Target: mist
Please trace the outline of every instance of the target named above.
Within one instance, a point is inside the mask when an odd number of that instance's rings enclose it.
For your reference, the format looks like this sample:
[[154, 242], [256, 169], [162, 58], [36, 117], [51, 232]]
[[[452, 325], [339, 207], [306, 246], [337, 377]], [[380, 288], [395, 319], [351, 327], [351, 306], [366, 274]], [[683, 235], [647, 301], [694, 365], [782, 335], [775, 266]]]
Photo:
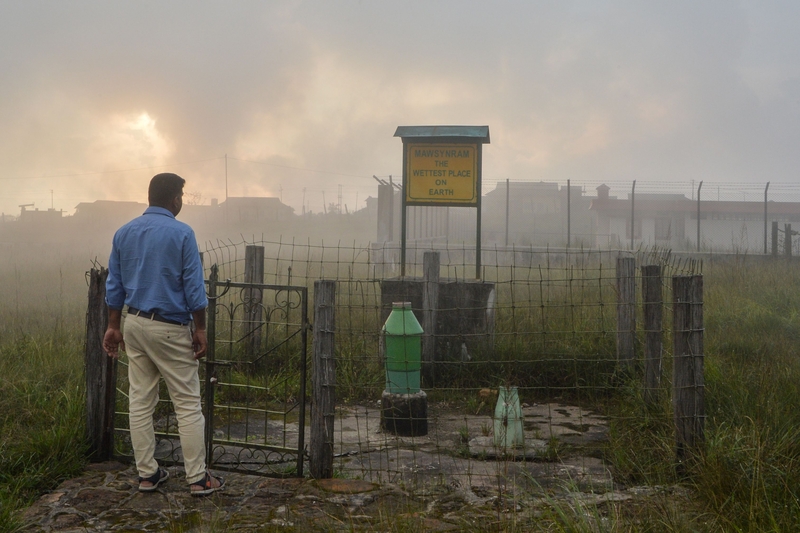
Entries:
[[792, 181], [798, 165], [800, 95], [797, 24], [799, 7], [792, 3], [716, 2], [692, 3], [578, 2], [347, 2], [128, 3], [31, 1], [0, 4], [0, 121], [0, 212], [18, 216], [21, 203], [73, 213], [78, 203], [98, 200], [143, 201], [150, 176], [164, 170], [180, 173], [203, 203], [229, 196], [273, 196], [296, 210], [320, 213], [341, 194], [350, 211], [361, 209], [375, 190], [373, 176], [397, 178], [402, 172], [401, 143], [391, 135], [399, 124], [487, 124], [493, 137], [484, 154], [484, 180], [489, 185], [506, 179], [538, 181], [637, 179], [640, 183], [701, 180], [728, 182]]

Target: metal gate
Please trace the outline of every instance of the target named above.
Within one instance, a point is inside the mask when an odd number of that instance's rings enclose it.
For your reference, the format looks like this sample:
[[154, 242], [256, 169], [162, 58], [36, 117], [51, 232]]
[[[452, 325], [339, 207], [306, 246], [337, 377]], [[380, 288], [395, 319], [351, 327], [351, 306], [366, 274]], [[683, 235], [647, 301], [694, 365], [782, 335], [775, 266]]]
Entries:
[[209, 346], [205, 364], [204, 412], [206, 419], [207, 462], [211, 468], [278, 476], [302, 476], [305, 456], [305, 433], [307, 366], [308, 300], [307, 287], [219, 281], [217, 265], [213, 265], [208, 283], [209, 308], [207, 329]]
[[[210, 468], [273, 476], [303, 476], [306, 455], [305, 442], [308, 313], [308, 289], [299, 286], [218, 281], [218, 267], [213, 265], [208, 282], [209, 303], [207, 323], [208, 353], [200, 368], [206, 435], [206, 462]], [[182, 464], [183, 460], [174, 410], [162, 379], [159, 397], [154, 416], [156, 443], [155, 456], [161, 464]], [[113, 424], [114, 435], [113, 456], [133, 460], [128, 417], [127, 368], [117, 373], [117, 393]], [[120, 358], [119, 364], [127, 367], [127, 358]]]

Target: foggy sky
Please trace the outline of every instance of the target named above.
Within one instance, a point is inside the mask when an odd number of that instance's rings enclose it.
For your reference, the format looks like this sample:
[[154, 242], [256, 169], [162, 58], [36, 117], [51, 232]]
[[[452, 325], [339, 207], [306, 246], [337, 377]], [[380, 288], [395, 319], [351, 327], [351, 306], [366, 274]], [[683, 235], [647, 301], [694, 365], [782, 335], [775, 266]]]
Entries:
[[691, 180], [796, 183], [800, 159], [800, 2], [586, 1], [520, 2], [414, 1], [198, 2], [0, 1], [0, 211], [16, 214], [23, 203], [72, 211], [78, 202], [105, 199], [146, 201], [146, 186], [153, 173], [172, 170], [187, 178], [187, 192], [201, 193], [204, 203], [225, 197], [225, 153], [228, 157], [228, 195], [277, 195], [300, 212], [302, 202], [316, 213], [341, 195], [351, 211], [377, 192], [372, 175], [401, 177], [402, 144], [393, 134], [398, 125], [466, 124], [490, 126], [491, 143], [484, 148], [484, 192], [499, 180], [687, 182]]

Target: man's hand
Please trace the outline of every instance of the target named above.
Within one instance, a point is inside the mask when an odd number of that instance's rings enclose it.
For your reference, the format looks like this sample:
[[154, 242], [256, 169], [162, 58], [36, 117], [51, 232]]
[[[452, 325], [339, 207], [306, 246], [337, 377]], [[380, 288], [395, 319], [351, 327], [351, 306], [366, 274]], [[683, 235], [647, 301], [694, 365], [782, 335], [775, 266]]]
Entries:
[[194, 355], [194, 359], [198, 360], [205, 356], [207, 352], [206, 319], [206, 308], [195, 311], [192, 313], [194, 326], [192, 336], [192, 340]]
[[121, 330], [118, 328], [109, 327], [106, 331], [103, 340], [103, 347], [107, 354], [114, 359], [118, 358], [120, 349], [124, 351], [125, 350], [125, 346]]
[[125, 346], [121, 329], [121, 310], [108, 308], [108, 326], [103, 339], [103, 348], [109, 356], [116, 359], [119, 354], [119, 350], [125, 350]]
[[192, 336], [192, 345], [194, 353], [194, 359], [198, 360], [202, 358], [206, 355], [207, 349], [207, 338], [205, 329], [195, 329]]

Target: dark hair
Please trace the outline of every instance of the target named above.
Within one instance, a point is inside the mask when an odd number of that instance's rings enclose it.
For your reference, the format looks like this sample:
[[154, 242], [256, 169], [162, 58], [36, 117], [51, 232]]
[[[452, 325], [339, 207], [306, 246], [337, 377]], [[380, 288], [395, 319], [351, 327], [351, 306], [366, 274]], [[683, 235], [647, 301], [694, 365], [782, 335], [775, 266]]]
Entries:
[[177, 196], [181, 194], [185, 180], [176, 174], [172, 173], [161, 173], [154, 176], [150, 181], [148, 193], [148, 201], [151, 206], [164, 207], [168, 207], [171, 201]]

